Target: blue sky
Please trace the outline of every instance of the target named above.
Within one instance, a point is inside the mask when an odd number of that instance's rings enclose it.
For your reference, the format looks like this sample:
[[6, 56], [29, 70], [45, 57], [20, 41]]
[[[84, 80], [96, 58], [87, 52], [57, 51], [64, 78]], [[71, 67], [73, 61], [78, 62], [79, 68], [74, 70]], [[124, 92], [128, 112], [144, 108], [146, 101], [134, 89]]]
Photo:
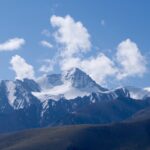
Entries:
[[[77, 53], [79, 58], [83, 61], [94, 59], [98, 55], [103, 53], [107, 57], [113, 62], [115, 67], [119, 68], [121, 72], [125, 71], [121, 65], [121, 60], [116, 62], [117, 46], [127, 39], [130, 39], [130, 45], [134, 43], [138, 46], [138, 50], [143, 59], [137, 65], [145, 63], [144, 64], [145, 69], [141, 75], [139, 69], [137, 72], [133, 72], [134, 68], [130, 67], [132, 74], [125, 75], [125, 77], [117, 78], [118, 74], [114, 73], [114, 74], [104, 74], [102, 78], [106, 81], [104, 84], [112, 85], [127, 84], [143, 87], [150, 86], [149, 70], [150, 44], [149, 45], [150, 25], [150, 9], [149, 11], [150, 4], [149, 0], [139, 1], [141, 0], [135, 1], [126, 0], [122, 1], [118, 0], [95, 0], [91, 1], [83, 0], [33, 0], [0, 0], [0, 43], [1, 45], [10, 39], [20, 38], [25, 40], [24, 44], [14, 50], [0, 50], [0, 66], [1, 70], [0, 79], [15, 79], [15, 74], [10, 63], [13, 56], [18, 55], [28, 63], [33, 66], [35, 76], [37, 77], [45, 73], [39, 71], [39, 68], [44, 64], [46, 59], [52, 60], [59, 55], [58, 49], [62, 51], [63, 47], [61, 42], [56, 40], [56, 38], [52, 35], [61, 27], [57, 24], [55, 28], [50, 22], [50, 18], [54, 15], [64, 19], [68, 14], [73, 20], [75, 24], [79, 20], [90, 36], [90, 40], [91, 46], [89, 51], [83, 54], [80, 50]], [[56, 62], [52, 72], [59, 72], [61, 67], [59, 64], [60, 62]], [[53, 45], [51, 48], [41, 45], [41, 41], [46, 41]], [[100, 72], [95, 72], [94, 77], [101, 76]], [[89, 68], [85, 68], [88, 74]], [[98, 58], [97, 61], [91, 61], [97, 64]], [[43, 34], [47, 32], [48, 35]], [[82, 67], [84, 68], [84, 62]], [[91, 70], [96, 68], [92, 68]]]

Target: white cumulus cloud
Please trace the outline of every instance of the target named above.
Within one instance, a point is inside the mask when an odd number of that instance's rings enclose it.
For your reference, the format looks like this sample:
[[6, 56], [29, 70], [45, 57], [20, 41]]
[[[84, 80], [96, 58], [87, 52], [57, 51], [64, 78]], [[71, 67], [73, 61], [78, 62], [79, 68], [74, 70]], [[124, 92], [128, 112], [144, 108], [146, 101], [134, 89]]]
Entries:
[[68, 15], [64, 17], [57, 16], [53, 15], [50, 20], [52, 26], [57, 28], [56, 32], [54, 34], [56, 41], [64, 46], [64, 48], [61, 54], [63, 56], [69, 56], [69, 57], [74, 55], [78, 53], [86, 52], [91, 49], [90, 35], [87, 30], [80, 21], [76, 22], [75, 21], [72, 17]]
[[139, 48], [138, 48], [137, 44], [130, 40], [131, 39], [126, 39], [126, 40], [121, 42], [118, 46], [116, 55], [118, 64], [120, 64], [121, 68], [120, 69], [120, 73], [118, 74], [118, 78], [120, 79], [130, 76], [142, 76], [146, 71], [147, 70], [146, 65], [146, 61], [144, 57], [141, 53]]
[[105, 54], [101, 53], [96, 57], [93, 57], [89, 59], [83, 60], [81, 62], [81, 69], [82, 69], [87, 73], [96, 81], [101, 84], [105, 84], [106, 81], [108, 77], [113, 76], [116, 74], [117, 70], [117, 68], [116, 68], [114, 63], [109, 57], [108, 58]]
[[7, 41], [3, 43], [0, 43], [0, 51], [11, 51], [16, 50], [20, 48], [21, 48], [21, 45], [22, 47], [25, 43], [25, 40], [21, 38], [13, 38], [11, 39], [10, 39]]
[[34, 70], [33, 66], [27, 63], [25, 59], [18, 55], [14, 55], [16, 56], [13, 56], [10, 62], [10, 64], [13, 66], [11, 67], [14, 72], [15, 70], [16, 75], [16, 79], [20, 79], [21, 80], [25, 78], [34, 79]]

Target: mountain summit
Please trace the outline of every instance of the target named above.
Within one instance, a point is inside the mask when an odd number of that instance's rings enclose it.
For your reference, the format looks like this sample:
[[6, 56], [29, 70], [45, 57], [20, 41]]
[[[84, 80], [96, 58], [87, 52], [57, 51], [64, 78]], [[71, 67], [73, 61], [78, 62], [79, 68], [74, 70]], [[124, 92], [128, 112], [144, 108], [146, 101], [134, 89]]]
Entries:
[[38, 92], [33, 92], [33, 95], [37, 97], [42, 101], [46, 100], [47, 99], [53, 99], [58, 100], [63, 97], [67, 99], [73, 99], [77, 97], [81, 97], [90, 95], [92, 93], [99, 92], [103, 92], [108, 90], [104, 88], [97, 84], [91, 77], [81, 70], [77, 68], [74, 68], [66, 71], [65, 71], [61, 74], [54, 74], [46, 76], [42, 81], [41, 83], [41, 79], [39, 83], [42, 89], [43, 86], [44, 87], [42, 91]]
[[91, 92], [89, 93], [94, 92], [106, 91], [107, 89], [104, 88], [99, 85], [88, 75], [84, 72], [78, 68], [72, 68], [74, 69], [70, 69], [70, 70], [65, 72], [64, 75], [64, 80], [66, 81], [70, 81], [72, 86], [73, 87], [81, 90]]

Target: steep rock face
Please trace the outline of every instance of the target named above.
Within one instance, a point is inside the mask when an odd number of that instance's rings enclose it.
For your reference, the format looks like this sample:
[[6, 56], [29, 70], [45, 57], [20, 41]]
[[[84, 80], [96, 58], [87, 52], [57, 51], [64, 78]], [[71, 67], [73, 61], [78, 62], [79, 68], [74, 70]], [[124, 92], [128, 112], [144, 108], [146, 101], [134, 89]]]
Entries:
[[61, 74], [52, 74], [47, 76], [48, 82], [51, 86], [55, 86], [63, 84], [61, 77]]
[[1, 121], [0, 128], [0, 132], [8, 132], [26, 129], [29, 128], [34, 128], [39, 126], [39, 122], [40, 118], [39, 119], [41, 109], [41, 105], [38, 99], [32, 95], [31, 91], [39, 91], [39, 87], [34, 81], [26, 79], [26, 80], [21, 81], [19, 80], [12, 81], [6, 80], [1, 81], [0, 86], [0, 123]]
[[79, 69], [78, 68], [74, 68], [70, 70], [65, 72], [63, 76], [64, 80], [70, 81], [73, 87], [78, 89], [92, 93], [93, 92], [106, 91], [108, 90], [104, 88], [99, 85], [88, 75]]
[[[31, 79], [24, 79], [22, 82], [23, 87], [29, 91], [32, 92], [40, 92], [41, 90], [41, 89], [38, 83]], [[19, 79], [18, 82], [20, 82]]]
[[[128, 117], [136, 111], [145, 107], [150, 104], [145, 101], [143, 101], [142, 102], [136, 105], [137, 101], [134, 102], [136, 103], [132, 105], [132, 101], [134, 100], [130, 99], [128, 91], [124, 89], [116, 89], [116, 90], [104, 92], [103, 93], [99, 92], [90, 94], [89, 96], [79, 97], [76, 98], [69, 101], [65, 99], [61, 99], [57, 101], [51, 99], [44, 102], [43, 102], [41, 114], [42, 117], [41, 120], [42, 125], [58, 125], [73, 124], [94, 123], [96, 124], [101, 123], [106, 123], [114, 121], [118, 121], [124, 119]], [[139, 107], [136, 106], [138, 105]], [[123, 114], [124, 111], [124, 116]]]
[[4, 105], [6, 110], [7, 108], [11, 107], [13, 109], [22, 109], [28, 107], [32, 104], [40, 101], [30, 93], [33, 91], [40, 91], [38, 84], [37, 84], [32, 80], [24, 79], [26, 80], [20, 81], [21, 80], [11, 81], [7, 80], [0, 83], [0, 88], [1, 102], [3, 102], [3, 104], [1, 104], [1, 107], [4, 107]]

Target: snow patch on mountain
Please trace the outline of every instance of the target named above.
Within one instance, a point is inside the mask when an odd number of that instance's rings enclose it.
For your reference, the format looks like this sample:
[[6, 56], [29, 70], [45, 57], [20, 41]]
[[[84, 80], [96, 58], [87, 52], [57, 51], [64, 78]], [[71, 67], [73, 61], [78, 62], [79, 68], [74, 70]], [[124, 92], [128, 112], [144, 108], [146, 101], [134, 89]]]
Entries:
[[89, 95], [89, 93], [84, 91], [82, 91], [76, 88], [72, 87], [71, 83], [69, 82], [64, 82], [64, 84], [56, 86], [52, 88], [46, 89], [40, 92], [32, 92], [32, 94], [42, 101], [45, 101], [49, 99], [58, 100], [62, 98], [65, 98], [69, 100], [69, 99], [73, 99], [77, 97], [82, 97], [86, 95]]
[[93, 92], [101, 92], [108, 91], [104, 88], [103, 88], [99, 85], [89, 76], [78, 68], [72, 68], [72, 69], [65, 71], [61, 74], [55, 74], [49, 75], [39, 79], [37, 82], [40, 84], [42, 91], [40, 92], [32, 92], [32, 94], [43, 102], [44, 101], [49, 99], [58, 100], [62, 98], [68, 99], [73, 99], [77, 97], [81, 97], [90, 95]]
[[101, 92], [93, 93], [90, 95], [90, 99], [91, 103], [95, 103], [97, 101], [95, 100], [102, 101], [108, 101], [115, 100], [119, 97], [130, 97], [128, 90], [124, 88], [119, 87], [119, 88], [107, 91]]
[[15, 105], [14, 104], [14, 102], [16, 98], [15, 93], [16, 95], [16, 84], [12, 81], [7, 81], [6, 83], [6, 87], [8, 95], [8, 101], [11, 106]]

